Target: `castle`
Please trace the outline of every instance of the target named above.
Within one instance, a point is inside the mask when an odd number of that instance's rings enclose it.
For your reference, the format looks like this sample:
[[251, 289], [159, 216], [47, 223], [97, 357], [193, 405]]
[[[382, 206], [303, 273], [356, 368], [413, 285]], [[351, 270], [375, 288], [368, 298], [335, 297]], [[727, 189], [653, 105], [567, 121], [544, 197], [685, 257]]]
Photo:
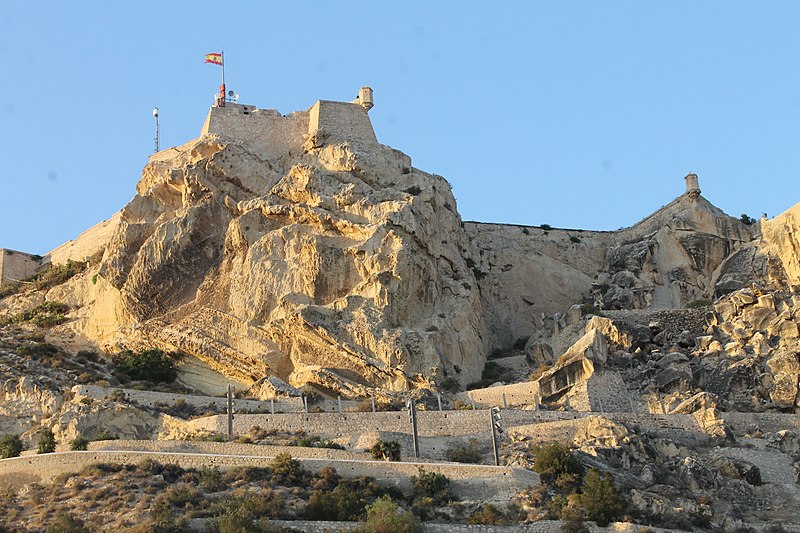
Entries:
[[374, 106], [372, 88], [362, 86], [356, 99], [351, 102], [341, 102], [326, 100], [319, 100], [306, 111], [297, 111], [284, 116], [274, 109], [259, 109], [254, 106], [228, 102], [211, 107], [201, 130], [201, 135], [212, 134], [225, 138], [257, 145], [268, 158], [277, 157], [288, 152], [301, 151], [306, 138], [330, 141], [345, 141], [360, 143], [378, 143], [367, 112]]

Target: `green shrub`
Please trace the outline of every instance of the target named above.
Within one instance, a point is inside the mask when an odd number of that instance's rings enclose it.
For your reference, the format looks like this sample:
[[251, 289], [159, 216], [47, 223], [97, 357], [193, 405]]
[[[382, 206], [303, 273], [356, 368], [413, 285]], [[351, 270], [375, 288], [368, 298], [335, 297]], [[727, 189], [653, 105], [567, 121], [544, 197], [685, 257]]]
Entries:
[[603, 315], [601, 309], [594, 305], [588, 304], [582, 304], [580, 307], [582, 316], [593, 315], [602, 317]]
[[369, 449], [372, 459], [376, 460], [393, 461], [400, 461], [400, 457], [401, 447], [399, 442], [393, 440], [387, 441], [380, 439]]
[[219, 469], [215, 467], [213, 468], [203, 467], [197, 471], [199, 478], [199, 486], [208, 492], [218, 492], [224, 489], [226, 485], [223, 481], [223, 476]]
[[461, 390], [461, 386], [459, 380], [452, 376], [450, 376], [443, 379], [440, 386], [441, 389], [446, 392], [453, 393], [459, 392]]
[[419, 533], [423, 531], [422, 527], [418, 519], [412, 514], [404, 511], [395, 503], [388, 496], [384, 496], [375, 501], [367, 510], [367, 518], [364, 528], [364, 533]]
[[22, 289], [22, 284], [15, 282], [11, 282], [13, 283], [8, 283], [0, 285], [0, 299], [4, 298], [11, 295], [16, 294]]
[[98, 432], [93, 440], [98, 441], [116, 440], [119, 438], [117, 435], [110, 432], [104, 428]]
[[83, 522], [79, 519], [66, 512], [59, 512], [55, 514], [52, 522], [45, 528], [45, 533], [90, 533], [91, 530], [85, 526]]
[[167, 500], [171, 505], [178, 507], [184, 507], [188, 504], [197, 504], [202, 500], [203, 496], [201, 492], [195, 487], [187, 483], [178, 483], [167, 488], [166, 492], [164, 493]]
[[426, 471], [423, 467], [419, 467], [417, 476], [412, 477], [412, 501], [421, 498], [431, 498], [436, 503], [444, 504], [453, 499], [450, 486], [450, 480], [444, 474]]
[[263, 487], [257, 494], [244, 490], [238, 490], [224, 496], [215, 502], [211, 507], [210, 513], [215, 517], [214, 524], [220, 533], [247, 533], [255, 531], [263, 531], [268, 524], [264, 521], [273, 518], [279, 518], [283, 515], [284, 497], [278, 492], [274, 491], [267, 487]]
[[26, 280], [33, 283], [34, 289], [39, 290], [46, 289], [64, 283], [75, 275], [85, 270], [87, 264], [70, 261], [63, 265], [56, 265], [50, 264]]
[[276, 455], [270, 465], [273, 475], [273, 481], [279, 481], [285, 484], [296, 484], [302, 481], [306, 477], [308, 473], [303, 467], [301, 463], [297, 460], [292, 458], [290, 454], [284, 452]]
[[70, 450], [75, 451], [84, 451], [88, 449], [89, 440], [83, 436], [77, 435], [70, 443]]
[[294, 442], [294, 445], [302, 447], [306, 447], [323, 448], [345, 450], [344, 446], [329, 440], [322, 440], [318, 435], [303, 435]]
[[606, 473], [602, 474], [594, 469], [590, 469], [585, 475], [578, 500], [581, 506], [586, 512], [589, 519], [595, 521], [599, 527], [604, 527], [622, 517], [624, 509], [624, 504], [614, 487], [610, 475]]
[[535, 472], [539, 473], [543, 481], [550, 483], [564, 474], [580, 474], [580, 466], [578, 462], [572, 455], [569, 447], [557, 442], [539, 446], [534, 449], [535, 456], [534, 460], [533, 469]]
[[581, 242], [581, 240], [579, 237], [572, 235], [570, 235], [569, 239], [572, 243], [576, 243], [576, 244]]
[[483, 504], [483, 507], [469, 516], [468, 523], [472, 525], [506, 525], [510, 522], [502, 511], [493, 505], [489, 504]]
[[135, 353], [126, 349], [115, 358], [114, 364], [117, 372], [133, 380], [142, 380], [154, 383], [171, 383], [176, 379], [178, 374], [174, 358], [178, 355], [173, 353], [172, 357], [158, 349], [150, 349]]
[[755, 223], [755, 219], [751, 218], [748, 214], [743, 214], [740, 216], [740, 220], [743, 224], [747, 225], [751, 225]]
[[19, 435], [13, 435], [7, 434], [0, 437], [0, 459], [15, 457], [19, 456], [23, 449], [23, 446]]
[[502, 379], [508, 371], [505, 367], [494, 361], [487, 361], [482, 372], [482, 380], [489, 381], [497, 381]]
[[54, 434], [52, 430], [48, 428], [44, 428], [39, 431], [37, 443], [37, 454], [51, 453], [55, 452], [56, 444], [55, 438]]
[[[320, 470], [315, 477], [314, 488], [304, 512], [305, 518], [313, 520], [360, 521], [365, 518], [367, 506], [379, 497], [387, 494], [387, 490], [380, 486], [374, 478], [361, 476], [353, 479], [340, 479], [334, 468]], [[401, 493], [398, 497], [402, 497]]]
[[63, 323], [67, 320], [66, 314], [69, 310], [69, 306], [60, 302], [50, 301], [45, 301], [35, 307], [14, 316], [13, 322], [30, 322], [38, 326], [49, 327]]
[[712, 301], [707, 299], [695, 299], [685, 304], [685, 308], [690, 309], [703, 308], [714, 304]]
[[446, 457], [448, 461], [463, 463], [477, 464], [481, 462], [482, 456], [480, 448], [480, 442], [475, 438], [470, 438], [467, 443], [459, 442], [454, 443], [449, 446], [445, 453]]
[[59, 352], [59, 348], [53, 344], [42, 342], [36, 342], [32, 343], [27, 343], [17, 347], [16, 352], [18, 355], [42, 358], [52, 357], [54, 355]]

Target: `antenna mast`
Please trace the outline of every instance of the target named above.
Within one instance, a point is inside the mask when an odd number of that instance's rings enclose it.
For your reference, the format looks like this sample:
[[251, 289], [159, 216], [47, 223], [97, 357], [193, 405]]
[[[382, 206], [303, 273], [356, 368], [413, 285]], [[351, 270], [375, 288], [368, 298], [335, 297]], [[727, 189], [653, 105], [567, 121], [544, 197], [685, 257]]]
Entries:
[[155, 120], [155, 133], [154, 142], [155, 146], [154, 153], [157, 153], [159, 150], [159, 112], [157, 107], [154, 107], [152, 113]]

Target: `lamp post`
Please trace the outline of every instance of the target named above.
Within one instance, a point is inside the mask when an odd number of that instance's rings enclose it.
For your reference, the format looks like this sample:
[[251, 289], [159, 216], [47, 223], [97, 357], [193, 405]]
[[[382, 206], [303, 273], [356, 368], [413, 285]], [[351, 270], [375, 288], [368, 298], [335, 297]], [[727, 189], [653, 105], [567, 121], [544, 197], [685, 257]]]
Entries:
[[154, 153], [157, 153], [159, 150], [159, 111], [157, 107], [153, 107], [152, 114], [155, 120], [155, 135], [154, 140], [155, 146]]

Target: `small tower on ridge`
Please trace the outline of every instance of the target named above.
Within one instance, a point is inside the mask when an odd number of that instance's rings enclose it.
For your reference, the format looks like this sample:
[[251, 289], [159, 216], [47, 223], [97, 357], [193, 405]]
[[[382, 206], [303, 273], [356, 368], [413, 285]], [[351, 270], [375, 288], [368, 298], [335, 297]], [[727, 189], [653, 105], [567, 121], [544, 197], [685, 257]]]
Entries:
[[360, 105], [368, 111], [374, 106], [373, 95], [373, 90], [369, 87], [365, 86], [360, 89], [357, 98], [351, 102]]
[[699, 180], [697, 175], [693, 173], [689, 173], [685, 178], [686, 184], [686, 194], [691, 198], [696, 198], [700, 195], [701, 191], [699, 185]]

